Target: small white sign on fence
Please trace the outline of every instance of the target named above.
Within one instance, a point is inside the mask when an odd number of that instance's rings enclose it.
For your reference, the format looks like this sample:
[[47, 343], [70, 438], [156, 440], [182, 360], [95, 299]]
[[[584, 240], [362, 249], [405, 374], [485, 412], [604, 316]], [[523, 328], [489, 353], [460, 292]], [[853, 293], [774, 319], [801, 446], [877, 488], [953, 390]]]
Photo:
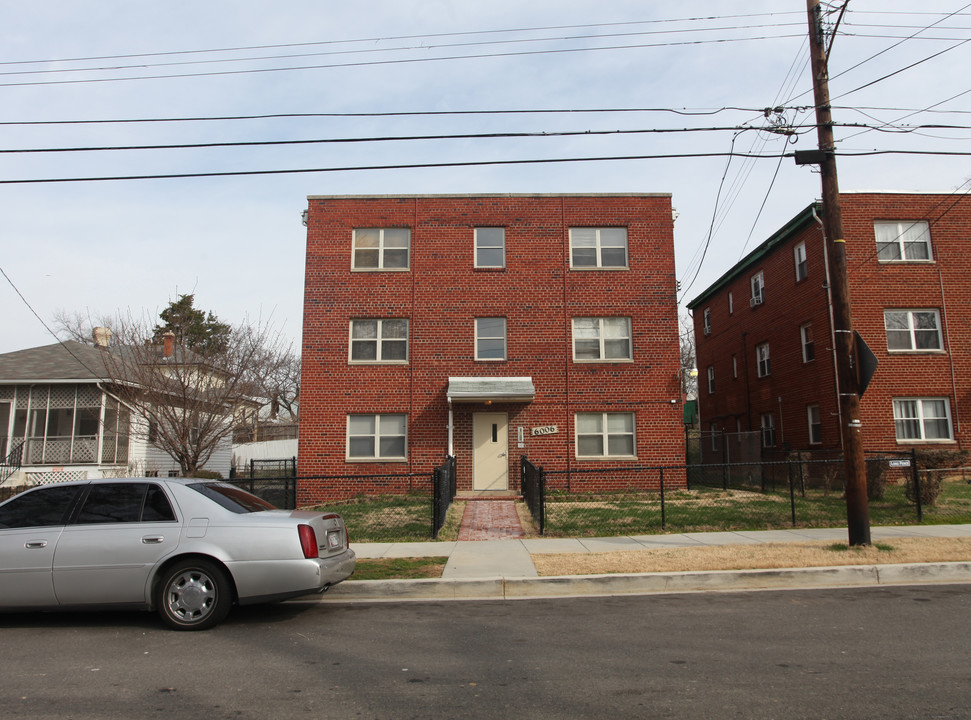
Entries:
[[889, 460], [889, 467], [911, 467], [911, 459], [901, 459], [899, 460]]

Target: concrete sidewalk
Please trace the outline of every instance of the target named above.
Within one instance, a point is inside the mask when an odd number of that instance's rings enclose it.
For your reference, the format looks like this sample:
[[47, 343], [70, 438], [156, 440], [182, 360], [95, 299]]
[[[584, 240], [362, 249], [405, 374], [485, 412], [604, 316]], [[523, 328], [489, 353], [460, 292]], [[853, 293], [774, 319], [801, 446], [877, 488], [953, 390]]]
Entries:
[[[323, 601], [377, 601], [415, 599], [497, 599], [782, 588], [791, 587], [827, 587], [892, 584], [971, 582], [971, 557], [968, 562], [895, 565], [873, 565], [793, 569], [538, 577], [531, 555], [553, 553], [592, 553], [667, 548], [830, 540], [836, 542], [847, 542], [846, 528], [722, 532], [595, 538], [548, 539], [544, 538], [446, 542], [351, 544], [359, 558], [448, 557], [441, 579], [413, 580], [345, 581], [323, 596]], [[873, 527], [870, 536], [875, 543], [905, 537], [971, 537], [971, 525], [944, 525]]]

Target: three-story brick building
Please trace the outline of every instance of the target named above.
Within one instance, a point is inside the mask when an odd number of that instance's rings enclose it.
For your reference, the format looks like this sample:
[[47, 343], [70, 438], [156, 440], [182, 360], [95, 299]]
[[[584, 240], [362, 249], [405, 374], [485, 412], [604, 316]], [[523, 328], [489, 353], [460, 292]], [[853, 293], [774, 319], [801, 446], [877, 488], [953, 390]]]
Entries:
[[[860, 403], [864, 449], [886, 451], [928, 446], [966, 450], [971, 436], [961, 421], [971, 415], [971, 260], [967, 251], [971, 230], [971, 199], [968, 195], [917, 193], [842, 193], [841, 200], [853, 326], [877, 358], [879, 365]], [[689, 303], [694, 320], [699, 381], [699, 403], [703, 431], [713, 434], [760, 431], [763, 449], [838, 450], [841, 442], [837, 379], [835, 370], [826, 256], [819, 205], [814, 202]]]
[[299, 449], [300, 503], [427, 486], [427, 473], [448, 455], [456, 456], [459, 490], [503, 490], [518, 487], [519, 457], [523, 454], [548, 469], [605, 468], [585, 479], [590, 490], [625, 486], [624, 467], [682, 464], [684, 455], [671, 198], [666, 194], [559, 195], [317, 196], [309, 197]]

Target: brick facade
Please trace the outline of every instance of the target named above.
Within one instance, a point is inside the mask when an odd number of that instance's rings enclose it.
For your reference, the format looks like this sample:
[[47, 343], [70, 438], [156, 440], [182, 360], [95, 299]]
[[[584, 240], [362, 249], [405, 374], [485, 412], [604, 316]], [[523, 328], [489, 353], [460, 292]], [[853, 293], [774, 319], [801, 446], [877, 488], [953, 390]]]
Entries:
[[[508, 418], [508, 488], [518, 488], [518, 458], [522, 454], [549, 469], [683, 464], [684, 453], [678, 378], [679, 358], [672, 210], [669, 195], [499, 195], [491, 196], [433, 196], [309, 197], [304, 321], [299, 464], [301, 477], [427, 473], [444, 459], [449, 447], [449, 407], [452, 415], [452, 446], [457, 459], [459, 489], [472, 489], [472, 425], [476, 413], [505, 413]], [[636, 418], [636, 457], [598, 460], [577, 459], [573, 421], [578, 412], [628, 412]], [[407, 454], [396, 462], [348, 459], [348, 416], [374, 413], [407, 416]], [[630, 317], [633, 361], [575, 362], [573, 358], [572, 319]], [[386, 364], [350, 362], [350, 322], [364, 319], [408, 319], [407, 361]], [[352, 239], [356, 228], [408, 228], [411, 234], [407, 270], [352, 270]], [[624, 269], [571, 269], [569, 228], [627, 228], [628, 260]], [[531, 401], [448, 401], [449, 378], [497, 378], [531, 378], [536, 393]], [[300, 504], [372, 492], [399, 492], [429, 484], [421, 477], [415, 479], [319, 481], [302, 482]], [[475, 360], [475, 318], [506, 318], [506, 360]], [[504, 268], [475, 268], [474, 228], [505, 228]], [[590, 482], [591, 490], [623, 485], [622, 474], [605, 473]], [[532, 428], [554, 426], [554, 434], [531, 435]]]
[[[971, 228], [971, 198], [966, 195], [894, 193], [843, 193], [841, 198], [853, 326], [878, 358], [879, 366], [860, 403], [865, 450], [904, 450], [913, 447], [966, 448], [971, 437], [962, 422], [971, 412], [971, 355], [969, 351], [971, 262], [966, 250]], [[841, 446], [823, 238], [816, 204], [807, 208], [689, 304], [694, 317], [702, 431], [760, 430], [763, 415], [773, 415], [777, 450], [836, 450]], [[899, 437], [894, 419], [894, 400], [915, 399], [946, 399], [950, 417], [950, 438], [933, 440]], [[931, 259], [893, 262], [878, 259], [874, 223], [894, 220], [910, 228], [915, 220], [928, 223]], [[941, 349], [889, 350], [885, 311], [937, 313]], [[764, 302], [752, 305], [751, 277], [761, 271], [765, 282]], [[821, 432], [817, 443], [809, 440], [809, 406], [818, 406]], [[814, 359], [804, 362], [800, 328], [812, 327]], [[760, 377], [757, 359], [758, 346], [769, 343], [770, 374]], [[797, 280], [795, 247], [805, 243], [807, 277]], [[708, 367], [714, 368], [714, 393], [708, 389]], [[709, 331], [705, 332], [705, 309], [710, 316]]]

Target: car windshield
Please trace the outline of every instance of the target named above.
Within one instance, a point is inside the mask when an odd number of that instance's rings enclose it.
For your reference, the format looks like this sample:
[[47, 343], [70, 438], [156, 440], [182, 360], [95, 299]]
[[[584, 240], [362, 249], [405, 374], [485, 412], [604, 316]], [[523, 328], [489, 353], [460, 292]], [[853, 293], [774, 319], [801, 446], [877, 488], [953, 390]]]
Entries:
[[187, 486], [204, 495], [229, 511], [239, 514], [243, 514], [277, 509], [275, 506], [256, 496], [231, 484], [223, 483], [192, 483]]

